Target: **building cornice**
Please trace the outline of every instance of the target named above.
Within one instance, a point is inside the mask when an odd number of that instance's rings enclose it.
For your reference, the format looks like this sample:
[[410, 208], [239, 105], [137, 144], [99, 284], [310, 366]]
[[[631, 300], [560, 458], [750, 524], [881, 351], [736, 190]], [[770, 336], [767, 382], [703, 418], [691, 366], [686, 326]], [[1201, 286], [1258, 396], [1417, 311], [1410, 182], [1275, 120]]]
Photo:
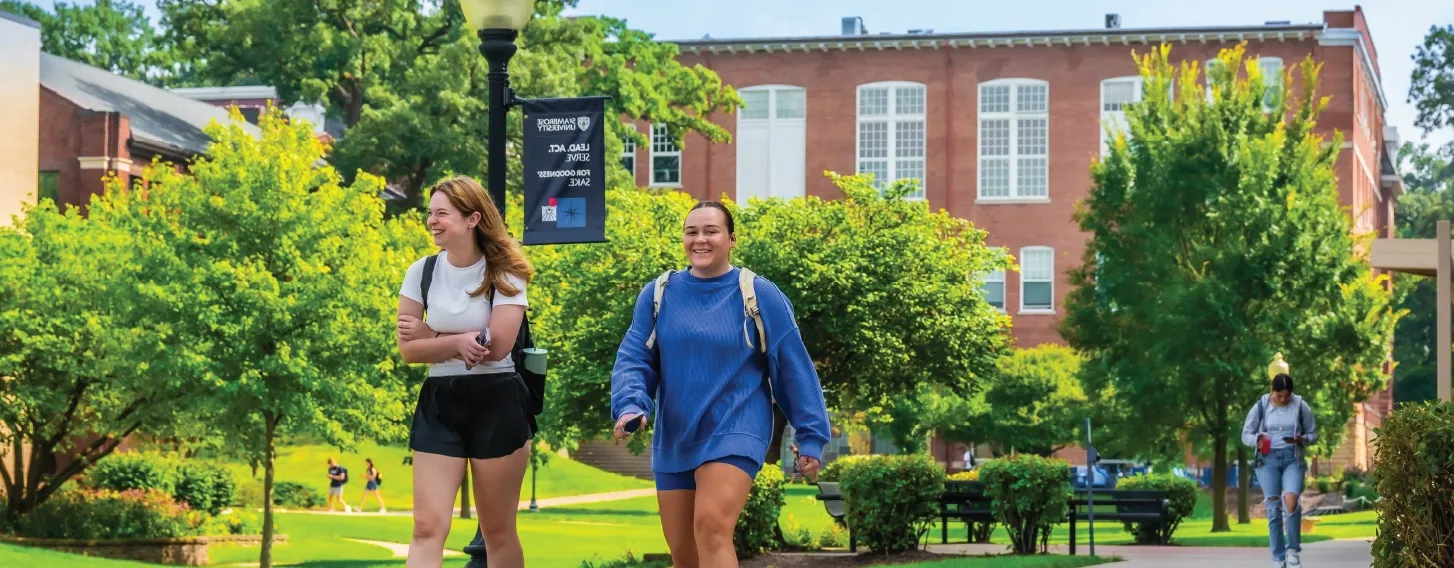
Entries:
[[1387, 100], [1381, 82], [1381, 75], [1372, 61], [1365, 37], [1362, 32], [1355, 28], [1328, 28], [1320, 31], [1318, 38], [1320, 46], [1331, 47], [1349, 46], [1354, 47], [1371, 89], [1375, 94], [1378, 101], [1381, 113], [1387, 111]]

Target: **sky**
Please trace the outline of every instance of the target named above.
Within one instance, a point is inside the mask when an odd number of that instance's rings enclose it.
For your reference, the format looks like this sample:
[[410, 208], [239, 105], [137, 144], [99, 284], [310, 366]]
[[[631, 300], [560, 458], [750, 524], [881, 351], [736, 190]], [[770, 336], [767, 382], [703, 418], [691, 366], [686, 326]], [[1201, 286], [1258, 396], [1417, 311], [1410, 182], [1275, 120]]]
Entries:
[[[1125, 28], [1242, 25], [1259, 25], [1266, 21], [1285, 20], [1295, 23], [1321, 23], [1323, 10], [1351, 10], [1356, 4], [1324, 0], [1221, 0], [1212, 4], [1197, 2], [1176, 3], [1165, 0], [1043, 0], [1039, 1], [921, 0], [581, 0], [571, 14], [604, 15], [625, 19], [631, 27], [651, 33], [663, 40], [699, 39], [708, 34], [715, 38], [774, 37], [839, 34], [842, 16], [861, 16], [871, 34], [929, 28], [939, 33], [1102, 28], [1105, 13], [1120, 13]], [[1397, 127], [1402, 140], [1438, 143], [1454, 140], [1454, 131], [1425, 133], [1414, 126], [1415, 110], [1407, 101], [1413, 54], [1432, 25], [1454, 24], [1454, 2], [1447, 0], [1382, 0], [1362, 4], [1379, 57], [1389, 125]], [[156, 17], [153, 0], [139, 0]], [[53, 0], [32, 0], [48, 6]]]

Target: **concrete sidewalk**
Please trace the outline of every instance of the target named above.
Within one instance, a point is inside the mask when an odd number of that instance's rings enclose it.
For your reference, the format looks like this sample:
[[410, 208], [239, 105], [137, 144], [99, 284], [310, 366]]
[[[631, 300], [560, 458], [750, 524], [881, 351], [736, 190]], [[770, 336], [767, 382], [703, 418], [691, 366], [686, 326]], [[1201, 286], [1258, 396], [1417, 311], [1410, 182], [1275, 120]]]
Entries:
[[[1267, 548], [1150, 546], [1096, 546], [1098, 556], [1118, 556], [1126, 560], [1111, 566], [1131, 568], [1144, 568], [1174, 566], [1180, 568], [1221, 568], [1272, 567], [1271, 554]], [[1372, 565], [1371, 539], [1324, 541], [1305, 545], [1302, 554], [1303, 565], [1309, 568], [1367, 568]], [[1006, 552], [1003, 545], [950, 544], [946, 545], [930, 545], [930, 551], [949, 554], [1000, 554]], [[1068, 554], [1068, 548], [1064, 546], [1050, 546], [1051, 553]], [[1078, 544], [1077, 554], [1088, 554], [1088, 546]]]

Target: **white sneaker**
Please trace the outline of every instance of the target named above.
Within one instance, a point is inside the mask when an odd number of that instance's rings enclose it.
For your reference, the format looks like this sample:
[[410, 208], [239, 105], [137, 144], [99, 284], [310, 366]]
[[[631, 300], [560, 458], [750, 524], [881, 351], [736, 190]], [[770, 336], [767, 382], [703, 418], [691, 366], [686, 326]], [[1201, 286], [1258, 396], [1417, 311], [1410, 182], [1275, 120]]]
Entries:
[[379, 511], [380, 514], [386, 514], [387, 512], [387, 510], [381, 507]]
[[1287, 568], [1286, 562], [1282, 561], [1278, 561], [1274, 560], [1274, 568]]
[[345, 505], [345, 511], [348, 515], [353, 513], [351, 506], [347, 505]]
[[1300, 555], [1300, 551], [1296, 550], [1288, 550], [1286, 554], [1286, 568], [1301, 568]]

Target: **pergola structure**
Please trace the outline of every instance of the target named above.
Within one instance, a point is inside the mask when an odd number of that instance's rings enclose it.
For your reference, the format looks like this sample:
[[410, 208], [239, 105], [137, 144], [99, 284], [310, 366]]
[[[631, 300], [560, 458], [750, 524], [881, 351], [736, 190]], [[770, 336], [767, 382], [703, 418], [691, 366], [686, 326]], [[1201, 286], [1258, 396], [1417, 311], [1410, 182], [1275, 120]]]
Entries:
[[1375, 268], [1436, 278], [1436, 304], [1438, 308], [1436, 319], [1437, 390], [1439, 399], [1446, 402], [1451, 401], [1451, 320], [1454, 316], [1454, 309], [1451, 305], [1451, 282], [1454, 278], [1452, 254], [1454, 250], [1451, 246], [1450, 221], [1441, 219], [1436, 225], [1436, 237], [1432, 239], [1395, 239], [1387, 238], [1375, 239], [1372, 250], [1372, 262]]

